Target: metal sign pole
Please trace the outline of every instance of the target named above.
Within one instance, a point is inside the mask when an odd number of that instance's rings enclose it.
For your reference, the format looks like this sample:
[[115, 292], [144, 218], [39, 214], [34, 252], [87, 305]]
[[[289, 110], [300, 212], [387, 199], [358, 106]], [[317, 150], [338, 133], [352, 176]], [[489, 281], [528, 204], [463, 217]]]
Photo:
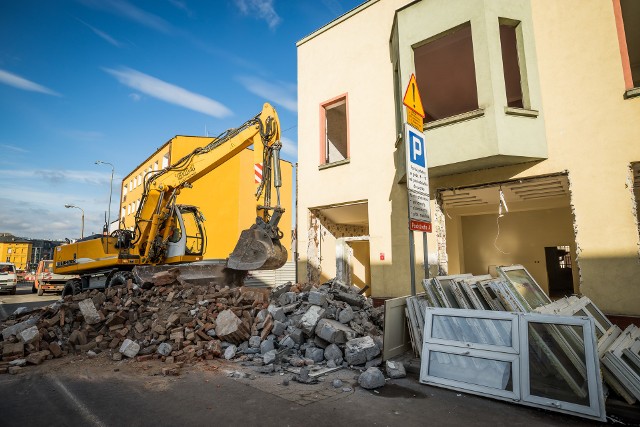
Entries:
[[424, 261], [425, 279], [429, 279], [430, 277], [429, 265], [428, 258], [428, 248], [427, 233], [422, 233], [423, 235], [423, 247]]

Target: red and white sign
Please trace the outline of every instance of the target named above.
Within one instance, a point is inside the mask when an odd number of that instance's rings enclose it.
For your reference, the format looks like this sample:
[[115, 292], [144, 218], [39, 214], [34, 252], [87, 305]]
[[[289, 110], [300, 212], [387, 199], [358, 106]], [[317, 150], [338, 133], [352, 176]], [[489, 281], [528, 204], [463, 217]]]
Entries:
[[261, 163], [256, 163], [254, 166], [254, 180], [256, 184], [260, 184], [262, 182], [263, 174], [263, 167]]
[[416, 231], [427, 232], [432, 232], [432, 224], [429, 222], [418, 221], [411, 218], [410, 223], [410, 230]]

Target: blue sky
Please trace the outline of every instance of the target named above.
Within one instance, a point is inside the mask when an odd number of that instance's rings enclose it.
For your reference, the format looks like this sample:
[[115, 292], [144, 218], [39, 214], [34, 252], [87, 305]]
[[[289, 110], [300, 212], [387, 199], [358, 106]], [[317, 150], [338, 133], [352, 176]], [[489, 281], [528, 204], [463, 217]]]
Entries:
[[108, 204], [111, 166], [94, 164], [97, 159], [114, 164], [115, 170], [111, 216], [117, 218], [119, 190], [122, 178], [174, 135], [215, 135], [237, 126], [260, 111], [264, 102], [271, 102], [278, 110], [283, 130], [283, 159], [297, 161], [297, 106], [296, 41], [360, 4], [361, 0], [22, 0], [0, 2], [0, 141], [0, 231], [23, 237], [53, 239], [80, 237], [80, 210], [63, 208], [65, 204], [74, 204], [85, 210], [85, 235], [100, 232]]

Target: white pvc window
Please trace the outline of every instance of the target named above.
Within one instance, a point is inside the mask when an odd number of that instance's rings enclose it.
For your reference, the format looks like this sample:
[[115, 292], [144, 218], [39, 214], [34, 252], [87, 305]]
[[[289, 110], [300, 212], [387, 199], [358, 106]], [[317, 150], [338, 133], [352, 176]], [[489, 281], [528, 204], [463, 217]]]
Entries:
[[425, 312], [425, 321], [420, 382], [431, 384], [505, 400], [512, 400], [523, 404], [590, 418], [605, 421], [604, 398], [592, 318], [545, 315], [534, 313], [517, 313], [439, 308], [427, 308]]

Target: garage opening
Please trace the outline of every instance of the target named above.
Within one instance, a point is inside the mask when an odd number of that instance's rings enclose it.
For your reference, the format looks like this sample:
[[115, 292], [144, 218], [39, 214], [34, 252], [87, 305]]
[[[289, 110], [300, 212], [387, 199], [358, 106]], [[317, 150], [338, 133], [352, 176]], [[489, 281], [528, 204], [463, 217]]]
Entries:
[[495, 266], [522, 264], [552, 299], [577, 293], [579, 286], [579, 274], [576, 262], [576, 246], [574, 230], [574, 216], [571, 208], [568, 177], [563, 174], [459, 188], [438, 190], [438, 195], [445, 218], [448, 274], [471, 273], [475, 275], [495, 274]]
[[310, 209], [310, 229], [311, 236], [307, 253], [309, 263], [308, 270], [308, 280], [312, 283], [321, 283], [334, 278], [347, 285], [354, 285], [361, 289], [363, 293], [369, 295], [371, 290], [368, 212], [368, 202], [360, 201]]

